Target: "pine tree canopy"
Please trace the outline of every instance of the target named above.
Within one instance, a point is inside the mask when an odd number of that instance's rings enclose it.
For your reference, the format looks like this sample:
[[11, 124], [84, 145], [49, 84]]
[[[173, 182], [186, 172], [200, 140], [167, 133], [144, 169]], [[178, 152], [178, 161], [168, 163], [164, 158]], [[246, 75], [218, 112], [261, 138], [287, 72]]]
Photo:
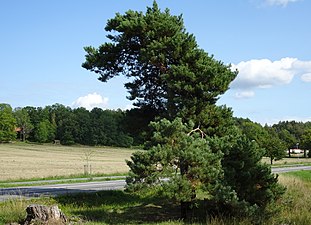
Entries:
[[183, 118], [187, 117], [195, 121], [194, 117], [200, 115], [208, 105], [214, 105], [220, 95], [224, 93], [228, 88], [230, 84], [238, 73], [231, 71], [230, 67], [215, 59], [203, 50], [199, 48], [194, 36], [186, 31], [182, 17], [171, 15], [168, 9], [161, 11], [155, 1], [152, 7], [148, 7], [146, 13], [129, 10], [123, 15], [117, 13], [116, 16], [108, 21], [105, 30], [110, 33], [106, 37], [110, 40], [97, 48], [91, 47], [85, 47], [86, 55], [86, 60], [82, 66], [87, 69], [96, 73], [99, 75], [99, 80], [105, 82], [116, 76], [124, 75], [130, 79], [125, 85], [129, 93], [128, 99], [135, 101], [134, 105], [141, 107], [147, 107], [159, 112], [156, 114], [170, 118], [174, 118], [178, 114], [183, 113]]

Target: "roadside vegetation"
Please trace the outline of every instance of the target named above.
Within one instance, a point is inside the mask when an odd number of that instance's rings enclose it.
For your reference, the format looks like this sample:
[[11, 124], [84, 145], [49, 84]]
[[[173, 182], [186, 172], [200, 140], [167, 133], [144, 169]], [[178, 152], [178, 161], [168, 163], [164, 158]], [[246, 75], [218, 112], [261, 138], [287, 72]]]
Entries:
[[109, 174], [111, 175], [103, 174], [96, 174], [96, 176], [87, 176], [83, 175], [79, 176], [79, 175], [74, 176], [62, 177], [53, 177], [42, 179], [21, 180], [13, 181], [1, 181], [0, 184], [0, 188], [8, 188], [19, 187], [24, 186], [22, 187], [38, 186], [42, 185], [63, 184], [83, 183], [92, 182], [93, 182], [118, 180], [126, 178], [126, 174]]
[[[212, 216], [203, 211], [196, 212], [193, 218], [189, 221], [183, 221], [179, 219], [180, 212], [178, 203], [169, 200], [154, 190], [150, 190], [137, 193], [129, 193], [122, 191], [104, 191], [93, 194], [82, 194], [52, 198], [45, 198], [28, 200], [22, 199], [12, 200], [0, 203], [0, 224], [4, 224], [19, 221], [25, 218], [25, 207], [30, 204], [58, 205], [65, 214], [69, 217], [71, 222], [75, 224], [120, 224], [157, 224], [166, 225], [189, 224], [199, 225], [203, 224], [218, 225], [225, 225], [229, 224], [238, 225], [249, 225], [255, 223], [251, 219], [240, 217]], [[279, 176], [279, 181], [287, 188], [286, 192], [271, 211], [273, 214], [270, 219], [263, 221], [263, 224], [275, 225], [286, 224], [308, 225], [311, 224], [311, 198], [310, 194], [311, 186], [311, 171], [297, 171], [283, 174]]]
[[297, 172], [292, 172], [284, 174], [285, 175], [280, 176], [280, 182], [285, 184], [287, 188], [287, 191], [280, 203], [280, 208], [281, 210], [279, 215], [279, 219], [275, 221], [280, 221], [279, 224], [289, 224], [306, 225], [311, 224], [311, 197], [310, 193], [311, 187], [311, 171], [295, 171]]

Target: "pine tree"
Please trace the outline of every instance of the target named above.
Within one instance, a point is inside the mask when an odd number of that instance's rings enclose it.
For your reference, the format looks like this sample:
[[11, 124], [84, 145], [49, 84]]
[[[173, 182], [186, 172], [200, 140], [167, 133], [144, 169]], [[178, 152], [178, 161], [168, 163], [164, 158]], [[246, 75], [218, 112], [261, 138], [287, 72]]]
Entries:
[[228, 89], [230, 84], [237, 75], [237, 71], [232, 71], [230, 67], [215, 59], [203, 50], [199, 48], [193, 35], [186, 32], [183, 22], [182, 16], [173, 16], [168, 9], [162, 12], [155, 1], [152, 7], [148, 7], [146, 13], [129, 10], [123, 15], [117, 13], [115, 17], [109, 20], [105, 28], [108, 33], [107, 37], [110, 41], [105, 43], [97, 48], [91, 47], [86, 47], [86, 60], [82, 66], [86, 69], [99, 74], [99, 80], [105, 82], [114, 77], [122, 75], [130, 79], [125, 85], [129, 93], [128, 99], [133, 100], [137, 111], [142, 112], [143, 123], [147, 124], [146, 119], [151, 121], [157, 118], [157, 122], [151, 122], [152, 131], [151, 140], [147, 143], [148, 151], [134, 153], [130, 161], [126, 161], [131, 170], [127, 181], [129, 189], [134, 190], [141, 187], [161, 186], [167, 196], [174, 198], [181, 203], [182, 218], [186, 218], [188, 206], [199, 198], [198, 192], [202, 192], [202, 197], [220, 209], [224, 205], [235, 208], [234, 204], [246, 206], [242, 210], [246, 211], [250, 208], [264, 209], [268, 203], [279, 197], [282, 192], [277, 183], [277, 179], [268, 167], [260, 164], [261, 150], [240, 134], [235, 135], [236, 130], [233, 124], [231, 109], [224, 106], [216, 106], [216, 100]]
[[86, 61], [81, 65], [85, 68], [98, 74], [99, 80], [105, 82], [114, 77], [123, 75], [129, 78], [129, 82], [125, 84], [129, 94], [128, 98], [134, 101], [134, 105], [143, 111], [148, 111], [151, 116], [150, 121], [159, 116], [173, 120], [177, 116], [182, 118], [184, 122], [191, 120], [198, 126], [203, 123], [207, 123], [215, 128], [220, 126], [218, 118], [209, 115], [221, 112], [221, 117], [231, 113], [227, 108], [214, 106], [218, 97], [227, 90], [232, 80], [236, 77], [237, 73], [232, 71], [230, 67], [215, 59], [203, 50], [199, 48], [194, 36], [186, 31], [182, 17], [171, 15], [169, 10], [161, 11], [155, 1], [152, 7], [148, 7], [146, 13], [129, 10], [123, 15], [117, 13], [115, 17], [108, 21], [105, 30], [110, 33], [106, 36], [110, 41], [103, 44], [97, 48], [91, 47], [85, 47], [86, 54]]
[[127, 163], [130, 168], [129, 178], [127, 178], [128, 188], [131, 189], [141, 188], [145, 186], [161, 185], [164, 191], [167, 196], [181, 202], [181, 214], [183, 218], [187, 218], [187, 212], [190, 208], [191, 203], [198, 199], [197, 193], [200, 191], [200, 197], [212, 198], [214, 192], [217, 185], [223, 174], [221, 164], [221, 160], [223, 155], [220, 151], [216, 152], [212, 152], [212, 150], [209, 146], [207, 136], [198, 128], [194, 129], [193, 124], [187, 125], [183, 124], [181, 118], [177, 118], [171, 122], [167, 119], [163, 119], [158, 122], [152, 122], [151, 125], [154, 130], [152, 141], [152, 148], [145, 152], [136, 152]]

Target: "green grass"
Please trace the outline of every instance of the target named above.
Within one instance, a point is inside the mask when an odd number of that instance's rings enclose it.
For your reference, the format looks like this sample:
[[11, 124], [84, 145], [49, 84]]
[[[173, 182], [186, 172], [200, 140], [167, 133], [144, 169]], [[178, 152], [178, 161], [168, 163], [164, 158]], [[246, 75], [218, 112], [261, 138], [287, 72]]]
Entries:
[[[26, 179], [11, 180], [5, 181], [0, 181], [0, 188], [16, 187], [25, 186], [35, 186], [47, 184], [77, 183], [90, 182], [95, 181], [95, 177], [97, 181], [101, 181], [118, 180], [117, 176], [127, 176], [127, 173], [116, 173], [114, 174], [101, 174], [85, 175], [81, 174], [81, 175], [60, 176], [48, 177], [41, 179], [40, 178]], [[84, 179], [86, 180], [79, 180], [80, 178]], [[35, 182], [36, 183], [31, 183], [31, 182]], [[116, 176], [116, 178], [113, 177]], [[23, 183], [25, 184], [20, 184]]]
[[311, 166], [311, 163], [309, 162], [303, 162], [299, 163], [293, 163], [287, 164], [289, 163], [281, 164], [274, 164], [270, 166], [273, 168], [281, 168], [288, 167], [303, 166]]
[[[49, 205], [57, 204], [68, 217], [73, 221], [78, 221], [84, 224], [140, 224], [156, 222], [160, 223], [170, 221], [177, 221], [179, 211], [175, 204], [162, 197], [156, 197], [153, 195], [140, 195], [132, 194], [121, 191], [104, 191], [93, 194], [80, 194], [68, 196], [62, 196], [54, 198], [42, 198], [34, 201], [35, 203]], [[23, 214], [27, 205], [34, 202], [31, 200], [20, 199], [6, 202], [0, 204], [0, 224], [3, 224], [15, 221], [19, 221], [25, 217]]]
[[138, 224], [152, 222], [163, 222], [178, 219], [179, 213], [178, 208], [174, 203], [170, 202], [165, 198], [152, 195], [142, 195], [132, 194], [121, 191], [106, 191], [105, 192], [101, 192], [92, 195], [88, 194], [65, 197], [61, 197], [57, 199], [58, 202], [68, 207], [64, 212], [73, 216], [77, 216], [85, 221], [92, 221], [92, 223], [111, 224]]
[[[27, 205], [35, 203], [36, 204], [53, 205], [57, 204], [73, 224], [97, 225], [102, 224], [139, 224], [152, 225], [156, 224], [163, 225], [169, 225], [186, 224], [179, 217], [179, 205], [160, 195], [156, 195], [153, 191], [136, 194], [119, 191], [103, 191], [98, 193], [86, 194], [81, 194], [51, 198], [44, 198], [28, 200], [24, 199], [18, 199], [0, 203], [0, 224], [4, 224], [19, 221], [25, 218], [25, 209]], [[278, 214], [276, 214], [268, 221], [264, 224], [275, 225], [311, 225], [311, 171], [299, 171], [281, 174], [279, 178], [280, 182], [288, 188], [283, 198], [279, 200], [277, 207]], [[207, 214], [205, 217], [201, 215], [201, 222], [194, 220], [186, 223], [197, 225], [205, 224], [214, 225], [248, 225], [252, 224], [249, 219], [218, 217], [209, 217]]]
[[50, 198], [42, 198], [38, 199], [26, 200], [23, 198], [19, 198], [21, 199], [14, 199], [4, 202], [0, 202], [0, 223], [1, 225], [16, 222], [20, 222], [24, 219], [26, 218], [26, 213], [25, 208], [26, 210], [27, 205], [33, 204], [54, 205], [58, 204], [56, 201]]
[[302, 180], [302, 181], [309, 182], [311, 183], [311, 170], [306, 170], [304, 171], [299, 171], [289, 172], [285, 174], [285, 175], [298, 178]]
[[29, 183], [22, 184], [18, 183], [0, 183], [0, 188], [6, 188], [23, 187], [27, 187], [44, 185], [61, 184], [69, 184], [80, 183], [84, 183], [98, 181], [105, 181], [120, 180], [120, 178], [115, 177], [105, 177], [97, 179], [96, 180], [91, 177], [90, 177], [85, 180], [65, 179], [67, 180], [50, 181], [46, 182], [42, 181], [43, 182]]
[[280, 182], [284, 184], [288, 188], [283, 198], [280, 203], [281, 209], [280, 215], [276, 220], [276, 224], [311, 225], [311, 197], [310, 193], [311, 189], [311, 171], [296, 171], [298, 172], [293, 172], [282, 174], [280, 177]]
[[0, 224], [4, 224], [14, 222], [19, 222], [25, 218], [25, 208], [30, 204], [58, 205], [59, 207], [69, 219], [72, 224], [84, 224], [88, 225], [111, 224], [142, 224], [149, 225], [154, 224], [165, 225], [192, 224], [196, 225], [205, 224], [209, 221], [211, 225], [224, 225], [228, 224], [237, 225], [249, 225], [252, 223], [248, 220], [229, 218], [225, 219], [217, 217], [206, 218], [207, 221], [201, 222], [194, 220], [184, 222], [178, 217], [180, 216], [179, 205], [164, 197], [155, 195], [151, 192], [138, 194], [127, 193], [123, 191], [105, 191], [92, 194], [80, 194], [68, 196], [63, 196], [55, 198], [44, 198], [33, 200], [28, 200], [22, 199], [0, 203]]
[[81, 174], [74, 174], [65, 176], [52, 176], [41, 178], [20, 179], [11, 179], [4, 181], [0, 181], [0, 184], [5, 183], [24, 182], [38, 181], [57, 180], [69, 179], [82, 178], [98, 177], [115, 176], [125, 176], [128, 174], [126, 173], [113, 173], [109, 174], [101, 173], [98, 173], [89, 175]]

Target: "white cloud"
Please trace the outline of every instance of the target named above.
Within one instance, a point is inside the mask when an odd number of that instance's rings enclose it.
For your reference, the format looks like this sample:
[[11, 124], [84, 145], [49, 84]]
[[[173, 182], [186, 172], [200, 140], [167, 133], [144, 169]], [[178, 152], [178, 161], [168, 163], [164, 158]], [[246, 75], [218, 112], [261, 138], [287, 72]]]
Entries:
[[239, 91], [241, 92], [237, 92], [235, 95], [235, 98], [240, 99], [249, 98], [254, 96], [256, 94], [252, 91]]
[[305, 82], [311, 82], [311, 73], [305, 73], [307, 74], [303, 74], [301, 77], [301, 79]]
[[85, 96], [80, 97], [72, 103], [72, 106], [75, 107], [83, 107], [87, 109], [88, 110], [90, 110], [96, 107], [101, 108], [106, 108], [108, 104], [108, 100], [110, 100], [106, 97], [104, 97], [96, 93], [92, 93]]
[[311, 72], [311, 61], [302, 61], [298, 60], [296, 61], [295, 61], [294, 65], [293, 65], [296, 70], [307, 71]]
[[266, 59], [254, 59], [247, 61], [242, 61], [236, 65], [232, 64], [232, 70], [238, 69], [239, 73], [236, 79], [231, 83], [231, 88], [237, 90], [237, 92], [235, 95], [236, 98], [247, 98], [255, 96], [254, 89], [259, 88], [271, 88], [275, 86], [290, 84], [294, 77], [300, 75], [303, 82], [311, 82], [311, 61], [302, 61], [295, 58], [291, 58], [287, 57], [279, 60], [273, 61]]
[[239, 73], [235, 80], [232, 84], [232, 88], [241, 88], [241, 89], [257, 87], [262, 88], [268, 88], [277, 85], [287, 84], [290, 83], [295, 74], [293, 70], [293, 63], [298, 60], [295, 58], [283, 58], [278, 61], [271, 61], [268, 59], [258, 59], [260, 60], [255, 59], [248, 61], [243, 61], [236, 65], [232, 65], [233, 69], [238, 69]]
[[274, 6], [281, 6], [286, 7], [288, 3], [292, 3], [300, 1], [298, 0], [265, 0], [265, 2], [267, 5]]

